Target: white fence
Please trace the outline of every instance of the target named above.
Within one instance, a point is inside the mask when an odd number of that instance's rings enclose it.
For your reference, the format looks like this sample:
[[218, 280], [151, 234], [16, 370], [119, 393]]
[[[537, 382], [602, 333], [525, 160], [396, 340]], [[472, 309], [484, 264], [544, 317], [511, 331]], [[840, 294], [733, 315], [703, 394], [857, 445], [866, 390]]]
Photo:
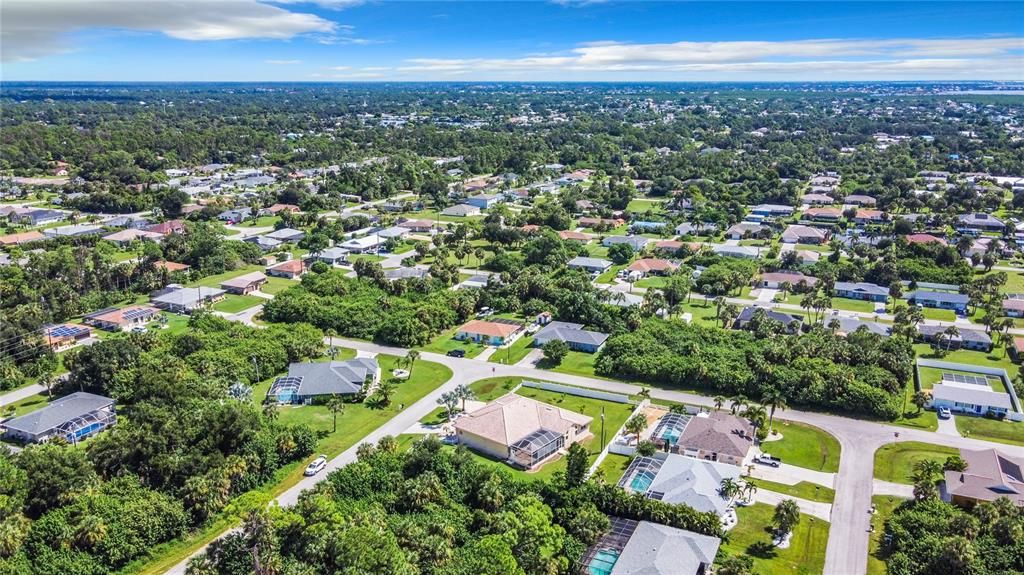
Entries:
[[521, 385], [524, 387], [540, 389], [553, 392], [579, 396], [618, 403], [629, 404], [634, 403], [629, 396], [584, 388], [576, 387], [554, 383], [530, 381], [523, 381]]
[[[926, 367], [940, 369], [946, 369], [963, 372], [995, 376], [1000, 378], [1011, 399], [1013, 410], [1018, 415], [1011, 417], [1015, 415], [1012, 411], [1007, 417], [1015, 421], [1020, 421], [1021, 406], [1011, 379], [1005, 369], [979, 366], [921, 358], [916, 361], [916, 367]], [[920, 379], [918, 374], [918, 385], [920, 385]]]

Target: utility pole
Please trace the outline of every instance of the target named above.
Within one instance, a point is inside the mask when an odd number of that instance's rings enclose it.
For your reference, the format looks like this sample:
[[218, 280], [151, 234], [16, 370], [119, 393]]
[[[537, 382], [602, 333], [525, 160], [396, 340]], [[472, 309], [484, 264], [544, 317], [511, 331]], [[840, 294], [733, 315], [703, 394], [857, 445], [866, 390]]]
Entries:
[[605, 439], [605, 409], [602, 405], [601, 416], [601, 445], [603, 450], [606, 444]]

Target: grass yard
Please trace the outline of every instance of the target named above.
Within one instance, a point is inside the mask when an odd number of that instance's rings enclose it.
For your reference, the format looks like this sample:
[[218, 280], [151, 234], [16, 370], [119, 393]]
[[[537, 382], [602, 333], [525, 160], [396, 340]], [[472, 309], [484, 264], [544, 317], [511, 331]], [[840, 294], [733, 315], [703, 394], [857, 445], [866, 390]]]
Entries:
[[609, 453], [598, 467], [597, 472], [603, 475], [605, 482], [612, 484], [617, 484], [633, 459], [628, 456], [611, 453]]
[[658, 213], [660, 212], [664, 212], [664, 206], [665, 200], [652, 200], [635, 198], [630, 201], [626, 209], [631, 212], [636, 213], [643, 213], [649, 211]]
[[892, 496], [872, 496], [872, 502], [877, 510], [871, 521], [875, 529], [875, 535], [870, 539], [867, 571], [867, 575], [886, 575], [887, 571], [885, 561], [886, 557], [883, 551], [883, 539], [885, 532], [885, 524], [895, 511], [905, 500], [901, 498]]
[[1006, 421], [1002, 421], [980, 417], [964, 416], [956, 415], [955, 420], [957, 429], [963, 436], [981, 440], [985, 440], [1014, 445], [1024, 446], [1024, 423], [1017, 423]]
[[904, 402], [905, 408], [902, 416], [891, 423], [905, 427], [935, 431], [938, 427], [938, 423], [937, 414], [933, 411], [924, 409], [920, 410], [912, 403], [912, 398], [916, 390], [914, 386], [913, 379], [906, 386], [904, 392]]
[[811, 501], [830, 503], [834, 501], [835, 492], [833, 489], [809, 482], [801, 482], [791, 485], [760, 479], [747, 478], [746, 480], [754, 483], [758, 488]]
[[650, 276], [639, 280], [633, 285], [644, 288], [664, 288], [668, 283], [668, 278], [661, 276]]
[[[188, 331], [189, 316], [171, 313], [164, 311], [160, 314], [167, 318], [166, 330], [161, 332], [176, 335]], [[150, 329], [155, 329], [158, 324], [157, 322], [151, 322], [149, 325]]]
[[911, 476], [916, 462], [927, 459], [944, 462], [947, 457], [958, 454], [959, 450], [949, 447], [918, 442], [902, 442], [884, 445], [876, 451], [874, 462], [874, 478], [901, 484], [912, 484]]
[[[757, 503], [751, 506], [737, 507], [738, 524], [729, 532], [728, 542], [723, 541], [721, 550], [733, 555], [748, 555], [754, 559], [754, 571], [760, 575], [809, 575], [822, 573], [828, 537], [829, 523], [802, 513], [799, 522], [795, 528], [790, 545], [787, 549], [777, 549], [771, 545], [771, 535], [769, 531], [774, 508], [769, 505]], [[720, 552], [718, 558], [722, 558], [726, 555]]]
[[594, 283], [603, 284], [612, 284], [619, 271], [625, 268], [625, 264], [621, 265], [613, 265], [604, 272], [597, 276]]
[[1006, 351], [996, 348], [989, 352], [985, 352], [961, 349], [948, 352], [944, 357], [939, 357], [928, 343], [918, 343], [913, 345], [917, 356], [929, 359], [937, 359], [942, 361], [965, 364], [990, 368], [1000, 368], [1006, 370], [1011, 377], [1017, 372], [1018, 366], [1013, 363]]
[[457, 340], [454, 337], [459, 327], [455, 327], [443, 332], [436, 337], [428, 344], [419, 348], [420, 350], [444, 354], [455, 349], [464, 349], [466, 358], [473, 358], [480, 354], [487, 346], [482, 344], [469, 341]]
[[256, 296], [248, 295], [243, 295], [227, 294], [223, 300], [213, 304], [212, 309], [218, 311], [225, 313], [237, 313], [263, 303], [267, 300]]
[[821, 429], [805, 424], [776, 419], [773, 426], [774, 430], [783, 436], [781, 440], [768, 441], [762, 444], [762, 450], [782, 459], [784, 463], [819, 471], [833, 473], [838, 471], [841, 448], [837, 439]]
[[257, 271], [264, 271], [265, 267], [257, 265], [246, 265], [234, 270], [218, 274], [207, 276], [199, 280], [188, 283], [187, 287], [212, 287], [219, 288], [220, 284], [225, 281], [245, 274]]
[[524, 336], [519, 338], [510, 346], [500, 348], [493, 353], [488, 359], [489, 362], [511, 365], [516, 363], [523, 359], [532, 349], [533, 339], [531, 336]]
[[570, 351], [559, 365], [550, 369], [556, 372], [589, 377], [595, 377], [594, 364], [598, 354], [575, 351]]
[[278, 277], [270, 277], [268, 276], [266, 284], [260, 289], [261, 292], [272, 295], [275, 295], [293, 286], [299, 285], [300, 282]]

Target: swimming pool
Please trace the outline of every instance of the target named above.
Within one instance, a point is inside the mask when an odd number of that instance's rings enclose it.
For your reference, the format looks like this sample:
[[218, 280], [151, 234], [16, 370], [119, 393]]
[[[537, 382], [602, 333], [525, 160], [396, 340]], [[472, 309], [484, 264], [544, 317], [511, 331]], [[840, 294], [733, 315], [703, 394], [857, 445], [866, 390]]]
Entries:
[[682, 431], [681, 429], [675, 428], [668, 428], [661, 433], [660, 438], [670, 443], [677, 443]]
[[619, 556], [619, 551], [612, 549], [603, 549], [597, 551], [591, 560], [588, 565], [588, 575], [610, 575]]
[[644, 472], [640, 472], [631, 480], [630, 487], [635, 491], [639, 493], [646, 493], [649, 488], [655, 479], [654, 475]]

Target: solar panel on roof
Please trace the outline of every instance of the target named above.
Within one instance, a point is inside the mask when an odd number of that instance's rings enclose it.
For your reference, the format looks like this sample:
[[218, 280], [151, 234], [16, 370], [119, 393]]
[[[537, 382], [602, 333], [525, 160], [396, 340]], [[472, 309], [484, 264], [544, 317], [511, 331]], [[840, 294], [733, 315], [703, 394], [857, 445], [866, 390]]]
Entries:
[[942, 381], [983, 386], [988, 387], [989, 385], [987, 377], [944, 372], [942, 374]]
[[152, 310], [145, 308], [133, 308], [125, 311], [123, 314], [124, 319], [129, 320], [134, 320], [139, 318], [148, 316], [153, 314]]
[[87, 328], [76, 326], [60, 325], [49, 328], [48, 333], [51, 337], [72, 337], [84, 332], [88, 332]]
[[116, 310], [118, 308], [112, 307], [108, 307], [95, 312], [89, 313], [82, 317], [87, 318], [92, 318], [101, 316]]

